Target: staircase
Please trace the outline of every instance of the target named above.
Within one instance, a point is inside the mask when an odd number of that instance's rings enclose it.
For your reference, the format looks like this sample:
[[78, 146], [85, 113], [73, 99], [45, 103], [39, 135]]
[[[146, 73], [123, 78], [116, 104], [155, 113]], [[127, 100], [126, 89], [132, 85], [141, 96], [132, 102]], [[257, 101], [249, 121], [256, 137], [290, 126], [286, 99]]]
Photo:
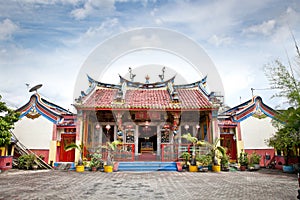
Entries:
[[[15, 146], [14, 151], [18, 153], [20, 155], [26, 155], [33, 154], [36, 158], [34, 162], [38, 165], [39, 168], [44, 169], [51, 169], [53, 168], [49, 165], [43, 160], [33, 152], [25, 147], [17, 138], [13, 133], [12, 131], [11, 133], [12, 135], [16, 142], [15, 141]], [[18, 165], [17, 161], [15, 160], [13, 160], [13, 166], [17, 167]]]
[[177, 169], [176, 162], [119, 162], [118, 171], [177, 171]]

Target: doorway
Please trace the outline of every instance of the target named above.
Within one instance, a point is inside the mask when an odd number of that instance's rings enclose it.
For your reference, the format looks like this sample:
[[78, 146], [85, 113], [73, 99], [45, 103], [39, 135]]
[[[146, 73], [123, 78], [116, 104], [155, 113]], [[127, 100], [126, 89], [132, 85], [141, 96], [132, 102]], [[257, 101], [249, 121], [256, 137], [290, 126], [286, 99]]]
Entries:
[[156, 160], [157, 142], [157, 127], [155, 126], [140, 126], [139, 129], [138, 146], [139, 160], [148, 161], [154, 161]]
[[236, 140], [234, 140], [233, 134], [220, 134], [221, 140], [221, 146], [225, 147], [227, 150], [227, 155], [230, 156], [230, 160], [236, 160], [237, 158], [237, 153]]
[[61, 134], [60, 152], [60, 161], [63, 162], [74, 162], [75, 158], [75, 150], [66, 151], [64, 150], [65, 146], [66, 146], [72, 143], [75, 143], [76, 135], [77, 134]]

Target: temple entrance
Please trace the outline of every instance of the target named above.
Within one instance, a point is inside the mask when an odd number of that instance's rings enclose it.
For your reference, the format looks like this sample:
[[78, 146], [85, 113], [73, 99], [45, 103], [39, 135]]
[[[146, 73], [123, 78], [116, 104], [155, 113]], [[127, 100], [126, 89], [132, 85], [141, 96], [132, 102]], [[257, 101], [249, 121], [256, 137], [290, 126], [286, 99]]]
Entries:
[[157, 142], [157, 127], [155, 126], [140, 126], [139, 129], [138, 147], [139, 159], [141, 161], [154, 161], [156, 160]]
[[74, 149], [69, 151], [65, 151], [64, 148], [66, 146], [72, 143], [75, 143], [76, 134], [61, 134], [60, 152], [60, 161], [63, 162], [74, 162], [75, 156], [75, 151]]
[[232, 134], [220, 134], [221, 139], [222, 138], [221, 142], [221, 146], [226, 147], [227, 149], [227, 154], [230, 158], [230, 160], [237, 160], [237, 153], [236, 142], [234, 138], [234, 135]]

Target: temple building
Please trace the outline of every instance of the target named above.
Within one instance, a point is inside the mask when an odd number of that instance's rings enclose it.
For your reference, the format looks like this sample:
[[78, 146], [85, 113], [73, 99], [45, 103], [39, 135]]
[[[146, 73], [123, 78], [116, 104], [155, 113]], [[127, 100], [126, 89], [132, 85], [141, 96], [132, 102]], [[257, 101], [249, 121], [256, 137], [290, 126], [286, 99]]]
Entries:
[[236, 162], [242, 149], [251, 154], [254, 150], [262, 156], [260, 166], [267, 166], [275, 155], [274, 149], [266, 145], [265, 140], [271, 137], [276, 131], [271, 122], [277, 112], [262, 102], [262, 98], [257, 96], [239, 105], [221, 112], [219, 108], [222, 102], [214, 92], [208, 93], [206, 86], [206, 77], [199, 81], [187, 84], [174, 84], [175, 76], [165, 81], [151, 83], [147, 75], [145, 83], [135, 82], [120, 76], [119, 84], [104, 83], [87, 76], [89, 84], [87, 90], [80, 95], [75, 101], [74, 106], [77, 111], [77, 115], [45, 99], [36, 91], [30, 98], [28, 102], [17, 110], [21, 113], [21, 120], [16, 123], [13, 131], [16, 136], [17, 141], [21, 142], [29, 150], [43, 157], [45, 162], [52, 164], [59, 162], [76, 162], [79, 156], [79, 152], [74, 150], [65, 152], [64, 148], [67, 144], [75, 142], [79, 145], [83, 144], [83, 159], [89, 159], [89, 155], [101, 148], [102, 145], [115, 140], [121, 140], [122, 144], [115, 154], [115, 161], [177, 161], [182, 152], [189, 151], [192, 146], [189, 142], [181, 137], [184, 134], [189, 133], [200, 140], [212, 142], [217, 138], [221, 138], [220, 145], [226, 147], [232, 162]]
[[219, 137], [217, 115], [220, 103], [212, 93], [208, 94], [205, 87], [206, 79], [201, 80], [193, 83], [181, 85], [174, 85], [175, 76], [168, 80], [154, 83], [150, 83], [148, 75], [146, 78], [146, 83], [136, 82], [126, 79], [120, 76], [120, 84], [111, 84], [99, 82], [88, 76], [89, 86], [86, 92], [83, 92], [74, 105], [77, 110], [77, 118], [78, 122], [76, 139], [78, 144], [82, 142], [85, 146], [84, 153], [84, 157], [108, 141], [112, 141], [118, 139], [123, 142], [122, 152], [119, 159], [135, 161], [142, 160], [157, 160], [161, 161], [172, 160], [176, 160], [182, 151], [186, 150], [188, 142], [179, 136], [189, 132], [200, 140], [206, 140], [211, 142], [215, 137]]
[[64, 152], [64, 144], [75, 142], [76, 132], [76, 125], [75, 123], [76, 115], [69, 111], [45, 99], [36, 91], [30, 98], [28, 102], [17, 110], [21, 114], [20, 119], [15, 125], [13, 132], [17, 140], [29, 150], [39, 156], [43, 158], [44, 161], [51, 164], [58, 161], [65, 162], [73, 162], [75, 157], [74, 151]]
[[275, 156], [274, 148], [267, 146], [265, 141], [274, 135], [276, 131], [275, 127], [273, 127], [271, 121], [275, 116], [277, 112], [263, 102], [262, 98], [258, 96], [254, 96], [253, 98], [241, 104], [229, 109], [222, 113], [218, 115], [219, 122], [218, 125], [220, 129], [221, 145], [228, 148], [228, 152], [232, 160], [236, 160], [238, 156], [242, 149], [250, 155], [254, 150], [258, 154], [262, 156], [260, 166], [267, 166]]

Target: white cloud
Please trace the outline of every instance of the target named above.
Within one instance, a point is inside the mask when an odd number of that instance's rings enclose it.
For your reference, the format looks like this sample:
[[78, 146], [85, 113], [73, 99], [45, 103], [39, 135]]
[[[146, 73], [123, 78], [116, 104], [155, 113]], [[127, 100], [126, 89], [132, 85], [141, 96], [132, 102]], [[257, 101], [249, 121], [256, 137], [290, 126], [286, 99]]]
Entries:
[[276, 25], [276, 21], [272, 19], [273, 20], [264, 21], [263, 23], [256, 25], [251, 26], [243, 31], [245, 33], [257, 33], [265, 35], [269, 35], [273, 33], [274, 30]]
[[71, 14], [74, 18], [80, 20], [85, 18], [95, 13], [96, 12], [101, 15], [108, 14], [109, 12], [113, 12], [115, 10], [115, 6], [114, 5], [115, 1], [113, 0], [100, 0], [102, 1], [96, 0], [89, 0], [85, 2], [82, 8], [79, 8], [72, 11]]
[[232, 43], [233, 39], [230, 37], [225, 37], [214, 35], [210, 37], [208, 41], [212, 44], [214, 44], [216, 46], [224, 45], [228, 45]]
[[13, 22], [9, 19], [7, 19], [3, 20], [0, 24], [0, 40], [5, 40], [10, 39], [13, 34], [19, 29], [19, 26]]

